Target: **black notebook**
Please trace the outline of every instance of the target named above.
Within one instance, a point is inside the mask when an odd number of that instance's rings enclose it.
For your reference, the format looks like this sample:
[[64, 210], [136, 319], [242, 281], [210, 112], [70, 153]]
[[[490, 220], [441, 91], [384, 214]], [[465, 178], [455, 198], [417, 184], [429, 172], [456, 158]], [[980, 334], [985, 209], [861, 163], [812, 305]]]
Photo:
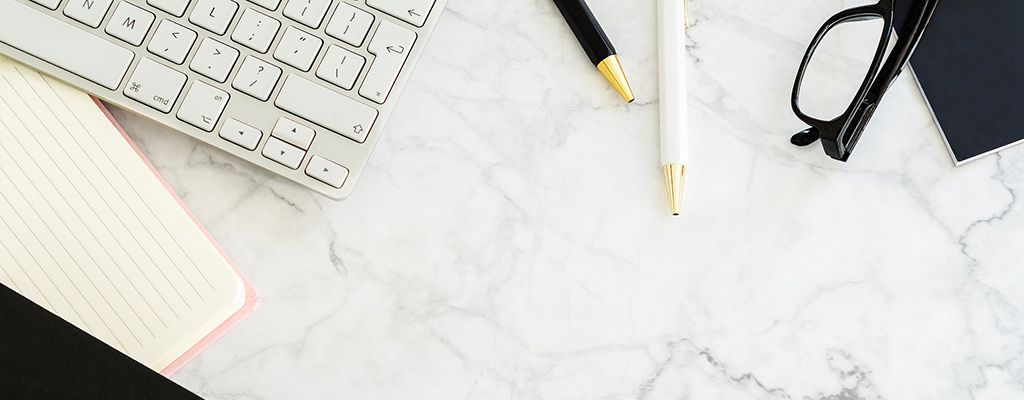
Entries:
[[[918, 48], [911, 60], [911, 67], [926, 98], [956, 165], [961, 165], [1019, 143], [1024, 139], [1024, 65], [1024, 31], [1020, 26], [1020, 21], [1024, 21], [1024, 2], [1000, 0], [942, 0], [939, 4]], [[897, 22], [904, 20], [910, 0], [897, 1]]]
[[48, 400], [52, 399], [99, 400], [200, 400], [200, 398], [125, 355], [4, 286], [0, 284], [0, 315], [4, 316], [0, 328], [0, 400]]

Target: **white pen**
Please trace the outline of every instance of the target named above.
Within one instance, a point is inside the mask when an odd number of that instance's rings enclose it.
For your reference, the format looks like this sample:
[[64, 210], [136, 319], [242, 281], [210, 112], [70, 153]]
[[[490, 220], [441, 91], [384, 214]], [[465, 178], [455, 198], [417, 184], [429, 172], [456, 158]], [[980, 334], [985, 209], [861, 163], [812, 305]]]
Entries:
[[659, 64], [661, 161], [663, 166], [668, 196], [673, 215], [680, 215], [682, 196], [689, 153], [687, 125], [688, 121], [687, 110], [686, 53], [686, 17], [684, 0], [658, 0]]

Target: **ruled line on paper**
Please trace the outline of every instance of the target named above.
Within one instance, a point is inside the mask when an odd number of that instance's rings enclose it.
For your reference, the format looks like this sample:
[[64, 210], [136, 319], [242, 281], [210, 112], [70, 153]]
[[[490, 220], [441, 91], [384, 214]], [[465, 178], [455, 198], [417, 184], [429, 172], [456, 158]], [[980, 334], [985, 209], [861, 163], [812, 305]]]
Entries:
[[[21, 292], [21, 289], [13, 275], [8, 271], [8, 266], [3, 263], [0, 263], [0, 271], [3, 272], [5, 277], [7, 277], [7, 281], [16, 291]], [[7, 259], [11, 260], [14, 263], [18, 263], [14, 256], [3, 242], [4, 241], [0, 240], [0, 250], [3, 250], [3, 254], [7, 255]]]
[[[153, 269], [156, 270], [163, 279], [167, 287], [171, 288], [178, 297], [181, 302], [191, 311], [192, 306], [180, 291], [177, 285], [174, 284], [164, 271], [165, 268], [161, 266], [154, 254], [151, 254], [148, 248], [140, 242], [138, 237], [132, 233], [128, 222], [124, 219], [128, 216], [123, 216], [117, 212], [113, 205], [104, 200], [104, 204], [115, 218], [118, 222], [120, 227], [125, 230], [136, 246], [149, 262]], [[132, 257], [137, 267], [139, 267], [139, 272], [148, 282], [153, 289], [161, 298], [168, 310], [177, 318], [181, 317], [176, 307], [172, 305], [163, 293], [157, 288], [156, 283], [152, 281], [151, 274], [143, 271], [137, 261]], [[72, 161], [70, 165], [74, 168], [84, 177], [88, 175], [82, 168], [78, 162], [74, 162], [77, 158], [71, 156], [67, 147], [64, 147], [61, 140], [54, 139], [62, 153]], [[131, 211], [131, 207], [124, 200], [121, 196], [117, 187], [107, 181], [110, 191], [116, 194], [124, 207], [121, 208]], [[89, 158], [88, 153], [79, 147], [86, 159], [91, 163], [97, 176], [105, 176], [104, 172]], [[89, 179], [82, 180], [89, 186], [99, 199], [103, 199], [100, 189]], [[145, 230], [146, 226], [133, 211], [131, 215], [135, 217], [135, 225], [140, 226]], [[88, 132], [84, 125], [79, 120], [79, 123], [84, 132]], [[160, 248], [159, 243], [153, 239], [154, 247]], [[74, 135], [69, 135], [74, 143], [78, 143]], [[68, 107], [68, 111], [74, 116], [75, 115], [65, 103], [65, 107]], [[57, 97], [63, 102], [63, 98]], [[130, 256], [131, 252], [126, 252]], [[5, 81], [8, 78], [4, 77]], [[39, 115], [36, 115], [37, 120]], [[52, 132], [49, 132], [52, 136]]]
[[[100, 297], [110, 310], [118, 319], [125, 328], [125, 330], [129, 331], [138, 343], [141, 344], [134, 332], [114, 309], [109, 300], [98, 288], [90, 276], [86, 274], [80, 262], [67, 248], [54, 231], [52, 226], [47, 223], [39, 209], [34, 202], [30, 201], [24, 190], [18, 185], [14, 185], [14, 189], [18, 194], [26, 203], [40, 224], [53, 239], [53, 242], [60, 246], [64, 253], [72, 262], [86, 279], [93, 290]], [[32, 235], [44, 250], [67, 281], [70, 282], [76, 293], [84, 302], [100, 322], [106, 330], [118, 343], [123, 351], [125, 346], [120, 337], [104, 317], [105, 313], [101, 313], [89, 298], [80, 286], [76, 279], [73, 279], [62, 263], [57, 262], [57, 258], [51, 248], [43, 240], [36, 231], [29, 228]], [[56, 213], [52, 206], [39, 189], [35, 180], [31, 179], [31, 175], [25, 171], [23, 167], [16, 162], [13, 163], [37, 193], [44, 201], [50, 209], [50, 213]], [[0, 147], [13, 161], [13, 156], [9, 149], [0, 141]], [[0, 98], [0, 103], [13, 112], [14, 108], [9, 105], [5, 99]], [[16, 140], [23, 150], [26, 149], [21, 141], [17, 139], [17, 135], [14, 135]], [[22, 215], [18, 216], [25, 225], [30, 226]], [[95, 328], [89, 326], [88, 320], [82, 319], [91, 330], [95, 331]], [[7, 132], [11, 132], [10, 127], [4, 122]], [[10, 180], [11, 179], [7, 172], [0, 171]], [[33, 159], [33, 161], [38, 173], [40, 168]], [[28, 132], [27, 125], [19, 119], [19, 120]], [[76, 311], [81, 319], [81, 313], [76, 310]], [[25, 154], [31, 159], [31, 155]], [[81, 246], [81, 242], [77, 243]]]
[[[130, 285], [132, 289], [143, 301], [149, 309], [152, 315], [156, 317], [164, 328], [167, 328], [167, 323], [149, 300], [142, 292], [135, 283], [135, 280], [131, 279], [118, 262], [114, 261], [114, 257], [107, 248], [103, 246], [95, 231], [84, 219], [78, 211], [73, 209], [75, 216], [85, 228], [103, 251], [116, 267], [126, 282]], [[42, 151], [53, 165], [57, 166], [55, 175], [58, 175], [64, 179], [86, 206], [92, 214], [90, 215], [100, 222], [100, 225], [112, 239], [116, 237], [107, 225], [105, 225], [105, 219], [99, 216], [95, 209], [90, 202], [86, 201], [84, 196], [76, 183], [84, 182], [88, 183], [87, 179], [72, 180], [59, 166], [61, 163], [56, 160], [50, 152]], [[155, 336], [153, 330], [135, 307], [132, 306], [132, 302], [126, 299], [123, 292], [118, 289], [118, 293], [132, 311], [147, 330], [151, 336]], [[139, 273], [148, 279], [148, 275], [141, 268], [130, 252], [128, 252], [120, 242], [113, 240], [120, 248], [120, 252], [129, 259]], [[104, 268], [99, 267], [97, 262], [98, 269], [112, 286], [117, 287]], [[70, 165], [75, 165], [74, 158], [66, 151], [61, 147], [61, 151]], [[53, 184], [55, 193], [68, 204], [72, 204], [70, 203], [60, 189], [56, 189], [57, 184]], [[53, 142], [60, 144], [61, 140], [54, 136], [52, 131], [43, 124]], [[64, 132], [71, 136], [72, 134], [60, 120], [60, 118], [55, 118], [65, 130]], [[45, 147], [43, 143], [36, 139], [35, 142], [41, 148]], [[150, 286], [154, 291], [158, 291], [154, 285], [150, 282]], [[114, 215], [114, 211], [108, 206], [107, 211]], [[42, 102], [42, 97], [37, 91], [36, 94]], [[168, 303], [164, 303], [170, 309], [174, 308]], [[55, 90], [52, 95], [60, 97]], [[50, 174], [44, 174], [49, 180]], [[93, 192], [97, 192], [97, 188], [93, 187]], [[78, 171], [84, 177], [84, 172]], [[46, 86], [50, 89], [53, 90], [51, 86]], [[167, 282], [170, 287], [172, 282]], [[92, 257], [91, 252], [88, 256]], [[140, 249], [143, 249], [140, 244]]]
[[[138, 242], [134, 235], [131, 236], [136, 239], [140, 249], [145, 253], [150, 260], [155, 269], [163, 276], [169, 287], [173, 289], [178, 296], [182, 303], [186, 305], [187, 308], [191, 309], [191, 306], [177, 287], [166, 275], [163, 270], [158, 263], [146, 249], [147, 247]], [[127, 229], [127, 225], [122, 217], [115, 212], [113, 213], [118, 219], [122, 226], [123, 226]], [[176, 317], [178, 317], [177, 312], [173, 310], [175, 308], [168, 303], [168, 307], [175, 313]], [[141, 226], [145, 227], [145, 224], [138, 220], [136, 215], [136, 223]], [[57, 140], [58, 145], [67, 155], [65, 148], [61, 145], [59, 140]], [[110, 186], [116, 194], [118, 192], [115, 187], [112, 185]], [[99, 193], [98, 189], [93, 186], [94, 191]], [[126, 204], [124, 204], [126, 209], [130, 209], [130, 207]], [[102, 171], [98, 171], [99, 175], [103, 175]], [[112, 205], [108, 204], [111, 208], [112, 211], [113, 209]], [[91, 184], [93, 183], [87, 180], [87, 183]], [[70, 163], [74, 165], [77, 163]], [[52, 132], [50, 132], [50, 133], [52, 137]], [[87, 153], [85, 157], [88, 157]], [[149, 274], [143, 274], [147, 276]], [[18, 117], [20, 121], [20, 117]], [[83, 176], [85, 175], [83, 172]]]
[[[14, 277], [17, 275], [12, 274], [8, 269], [9, 264], [6, 265], [0, 264], [0, 268], [4, 271], [5, 276], [7, 276], [11, 286], [13, 286], [16, 291], [21, 292], [21, 288], [16, 279]], [[0, 240], [0, 247], [4, 252], [13, 265], [16, 265], [19, 269], [23, 267], [18, 263], [18, 262], [15, 256], [4, 242]], [[34, 287], [34, 282], [30, 282]], [[38, 288], [35, 289], [38, 291]]]
[[[124, 318], [127, 314], [119, 310], [112, 305], [117, 301], [113, 301], [104, 294], [116, 291], [120, 299], [124, 301], [123, 305], [128, 308], [131, 312], [138, 319], [138, 323], [149, 333], [150, 337], [155, 338], [156, 334], [148, 322], [139, 315], [138, 310], [131, 304], [139, 302], [133, 302], [124, 297], [124, 293], [119, 287], [110, 277], [102, 266], [96, 260], [93, 253], [89, 252], [89, 247], [95, 248], [96, 246], [88, 246], [81, 242], [81, 238], [68, 225], [66, 221], [61, 220], [65, 232], [69, 234], [68, 236], [75, 239], [75, 244], [79, 246], [74, 250], [79, 250], [86, 255], [93, 261], [95, 267], [106, 279], [106, 283], [115, 290], [101, 290], [92, 277], [96, 274], [91, 274], [85, 270], [76, 255], [73, 255], [71, 251], [65, 243], [57, 242], [67, 256], [78, 268], [78, 270], [86, 279], [92, 287], [94, 295], [99, 296], [107, 306], [109, 311], [102, 314], [96, 310], [97, 307], [89, 301], [84, 292], [70, 276], [67, 271], [63, 270], [63, 266], [59, 265], [66, 278], [75, 286], [78, 293], [94, 312], [96, 316], [108, 329], [114, 339], [123, 345], [119, 336], [110, 326], [108, 322], [108, 318], [104, 318], [104, 314], [108, 316], [112, 314], [121, 324], [124, 329], [119, 329], [119, 331], [129, 333], [142, 348], [142, 342], [136, 329], [130, 326]], [[18, 140], [18, 135], [14, 135], [11, 131], [8, 125], [7, 130], [15, 139], [10, 143], [17, 143], [24, 151], [29, 162], [36, 167], [35, 173], [36, 179], [30, 178], [31, 175], [23, 170], [21, 165], [15, 163], [14, 167], [21, 170], [22, 173], [31, 186], [33, 186], [40, 199], [50, 207], [50, 211], [57, 213], [57, 208], [48, 196], [42, 192], [44, 191], [38, 186], [44, 182], [39, 176], [46, 178], [45, 181], [50, 186], [45, 187], [53, 193], [57, 193], [57, 197], [61, 198], [76, 217], [78, 222], [92, 235], [94, 240], [99, 241], [95, 236], [95, 232], [88, 229], [89, 224], [85, 222], [80, 213], [77, 212], [54, 182], [49, 174], [43, 172], [43, 168], [33, 157], [26, 146], [26, 141]], [[135, 289], [141, 299], [146, 302], [151, 311], [156, 318], [166, 329], [167, 325], [160, 313], [156, 311], [135, 284], [135, 280], [129, 277], [121, 270], [125, 281]], [[61, 171], [61, 163], [51, 158], [49, 153], [45, 152], [45, 147], [35, 137], [35, 135], [24, 135], [24, 137], [34, 139], [38, 148], [43, 155], [38, 157], [46, 157], [53, 166], [56, 166], [55, 170]], [[98, 220], [103, 220], [103, 218], [97, 215], [89, 202], [84, 201], [84, 197], [74, 185], [75, 180], [70, 179], [66, 175], [62, 175], [75, 189], [88, 207], [93, 212], [92, 216]], [[3, 102], [26, 131], [22, 132], [29, 132], [29, 128], [25, 121], [20, 118], [16, 113], [14, 108], [9, 104], [4, 99], [0, 98], [0, 102]], [[47, 125], [40, 120], [39, 124], [42, 128], [42, 130], [46, 130], [50, 137], [56, 139], [53, 133]], [[18, 105], [30, 109], [32, 108], [23, 98], [19, 98], [23, 101]], [[17, 92], [17, 90], [5, 76], [5, 81], [11, 90]], [[121, 252], [130, 257], [130, 253], [126, 251], [120, 243], [115, 240], [113, 242], [122, 247]], [[101, 245], [100, 246], [108, 256], [113, 261], [113, 257], [109, 254], [109, 250]], [[44, 220], [39, 209], [34, 210], [40, 220]], [[113, 233], [109, 231], [109, 227], [104, 226], [112, 239], [116, 237]], [[50, 234], [56, 238], [57, 234], [53, 231], [52, 227], [48, 227]], [[68, 164], [74, 165], [74, 159], [68, 157]], [[81, 310], [75, 309], [76, 314], [81, 318]], [[10, 157], [10, 150], [4, 146], [4, 150]], [[173, 311], [173, 307], [169, 303], [167, 308]], [[148, 278], [148, 275], [141, 271], [140, 274]], [[86, 179], [82, 179], [77, 182], [87, 181]], [[112, 262], [114, 264], [120, 266], [118, 262]], [[93, 328], [87, 323], [85, 324], [90, 328]], [[70, 135], [70, 132], [64, 132], [65, 134]], [[51, 249], [43, 247], [48, 251]], [[39, 266], [41, 269], [46, 266]], [[11, 100], [15, 100], [12, 96]]]
[[[149, 204], [142, 201], [142, 196], [134, 186], [128, 185], [131, 190], [150, 214], [160, 225], [166, 235], [174, 242], [174, 246], [178, 248], [178, 251], [188, 259], [188, 262], [204, 280], [209, 288], [213, 291], [213, 282], [210, 281], [210, 277], [202, 270], [190, 254], [186, 252], [177, 237], [171, 234], [163, 219], [161, 219]], [[101, 151], [106, 161], [112, 165], [115, 165], [113, 160], [111, 160], [111, 154], [105, 151]], [[123, 181], [128, 182], [128, 179], [120, 169], [114, 168], [115, 172], [119, 175]], [[72, 115], [78, 123], [84, 130], [85, 126], [78, 117], [79, 116], [72, 113]], [[58, 96], [57, 99], [70, 111], [71, 109], [63, 98]], [[88, 136], [97, 147], [102, 148], [102, 146], [97, 142], [95, 137]], [[53, 87], [48, 80], [46, 84], [53, 91]], [[183, 272], [179, 268], [178, 272], [187, 280]], [[204, 300], [201, 294], [199, 299]], [[23, 73], [18, 70], [18, 74]], [[49, 108], [49, 103], [45, 105]], [[50, 110], [51, 114], [53, 111], [51, 108]], [[73, 137], [73, 139], [78, 140]]]
[[[115, 166], [112, 170], [121, 178], [121, 183], [134, 194], [136, 199], [149, 211], [149, 217], [158, 222], [164, 233], [178, 248], [181, 253], [189, 260], [193, 267], [206, 282], [210, 289], [214, 287], [204, 272], [200, 270], [191, 257], [182, 247], [176, 236], [170, 234], [163, 222], [159, 217], [142, 198], [135, 187], [129, 184], [129, 180], [124, 176], [121, 170], [117, 168], [106, 151], [103, 151], [103, 146], [96, 142], [95, 138], [86, 134], [97, 148], [101, 149], [100, 153], [106, 158], [108, 165]], [[142, 219], [130, 205], [127, 199], [122, 195], [122, 191], [114, 191], [120, 201], [124, 204], [126, 209], [131, 213], [144, 229], [149, 239], [156, 243], [160, 243], [152, 231], [149, 224], [141, 224]], [[158, 246], [164, 256], [175, 268], [184, 281], [188, 283], [189, 285], [201, 300], [206, 300], [203, 295], [183, 271], [178, 263], [173, 261], [173, 259], [163, 246]], [[102, 170], [94, 159], [86, 153], [87, 159], [96, 170], [100, 171]], [[71, 138], [79, 148], [85, 148], [76, 136], [72, 135]], [[107, 174], [101, 174], [106, 183], [112, 187], [116, 186], [112, 183]], [[77, 115], [72, 113], [78, 125], [84, 129], [84, 125]], [[63, 98], [58, 98], [70, 112], [70, 109]], [[191, 305], [186, 301], [186, 306], [191, 310]]]
[[[172, 235], [164, 222], [151, 207], [151, 206], [142, 199], [135, 186], [127, 185], [134, 195], [147, 210], [152, 218], [157, 221], [166, 236], [170, 238], [177, 248], [179, 252], [185, 256], [197, 274], [203, 278], [209, 289], [213, 290], [214, 286], [205, 272], [199, 268], [197, 264], [192, 257], [183, 247], [178, 238]], [[192, 283], [180, 268], [175, 262], [175, 266], [179, 273], [192, 287], [200, 297], [201, 300], [205, 300]], [[117, 168], [113, 169], [121, 178], [123, 182], [129, 182], [128, 178], [124, 176], [123, 172]], [[105, 151], [100, 151], [107, 160], [110, 165], [115, 165], [109, 154]], [[84, 129], [84, 125], [77, 115], [72, 113], [77, 123]], [[91, 141], [99, 148], [103, 148], [98, 142], [97, 144], [95, 137], [88, 136]], [[58, 100], [70, 111], [70, 109], [64, 99], [58, 96]], [[50, 81], [44, 82], [53, 90]], [[152, 238], [152, 232], [147, 228], [147, 232]], [[77, 142], [77, 138], [73, 136], [71, 138]], [[49, 104], [45, 105], [49, 108]], [[36, 92], [37, 97], [39, 92]], [[51, 113], [54, 110], [50, 109]]]
[[[33, 286], [42, 298], [42, 299], [46, 304], [47, 308], [55, 312], [57, 311], [54, 305], [46, 295], [47, 292], [42, 290], [39, 285], [32, 276], [18, 260], [14, 256], [9, 247], [4, 243], [0, 242], [8, 253], [12, 255], [12, 259], [15, 259], [15, 263]], [[11, 232], [13, 236], [17, 238], [14, 234], [13, 229], [7, 222], [0, 213], [0, 221], [7, 230]], [[38, 263], [30, 253], [30, 257], [38, 268]], [[0, 193], [0, 197], [3, 197], [3, 193]], [[24, 248], [23, 243], [22, 246]]]
[[[67, 297], [64, 292], [60, 290], [53, 278], [46, 270], [33, 253], [29, 252], [29, 254], [38, 268], [37, 269], [43, 272], [50, 284], [75, 314], [79, 321], [91, 330], [93, 329], [88, 323], [86, 319], [82, 317], [81, 313]], [[22, 238], [17, 235], [14, 235], [15, 238], [23, 248], [27, 249], [29, 248], [24, 242]], [[0, 221], [3, 221], [8, 228], [13, 231], [13, 228], [8, 220], [1, 215], [0, 216]], [[8, 204], [12, 204], [6, 194], [0, 191], [0, 197]], [[31, 230], [25, 222], [19, 215], [15, 214], [23, 225], [32, 233]], [[52, 260], [54, 259], [47, 249], [47, 256]], [[10, 181], [9, 177], [0, 169], [0, 174], [3, 174]], [[3, 150], [6, 154], [6, 149], [0, 144], [0, 150]], [[4, 122], [0, 121], [0, 125]], [[38, 238], [36, 237], [36, 241], [38, 242]]]
[[174, 198], [109, 119], [86, 94], [0, 57], [0, 170], [0, 281], [151, 368], [164, 368], [244, 306], [245, 287], [230, 264]]
[[[10, 257], [18, 268], [41, 297], [46, 304], [47, 308], [51, 310], [55, 310], [54, 306], [34, 278], [26, 271], [24, 266], [19, 262], [15, 254], [11, 249], [4, 241], [0, 241], [0, 247], [3, 247], [5, 251]], [[2, 213], [0, 213], [0, 222], [11, 234], [11, 236], [15, 236], [14, 231], [4, 219]], [[0, 127], [7, 128], [0, 123]]]
[[[162, 316], [155, 309], [151, 303], [124, 270], [100, 239], [90, 224], [86, 222], [79, 210], [72, 206], [72, 202], [50, 181], [60, 199], [65, 203], [81, 226], [89, 233], [96, 246], [89, 246], [79, 241], [81, 247], [110, 285], [116, 288], [118, 286], [107, 272], [103, 265], [113, 265], [120, 271], [121, 276], [149, 309], [150, 312], [166, 329], [167, 325]], [[123, 292], [118, 290], [118, 294], [122, 300], [146, 329], [151, 337], [155, 336], [153, 329], [147, 321], [133, 305], [135, 302], [128, 300]], [[76, 192], [96, 220], [103, 220], [85, 199], [71, 179], [58, 168], [58, 172]], [[101, 249], [106, 257], [110, 264], [102, 264], [87, 250], [91, 247]], [[123, 254], [138, 267], [136, 262], [120, 243], [115, 241]], [[103, 223], [99, 224], [106, 230], [110, 238], [116, 237]], [[70, 227], [65, 223], [66, 228], [71, 231]], [[58, 164], [54, 160], [54, 165]]]
[[[49, 183], [48, 189], [62, 201], [61, 205], [75, 217], [73, 221], [77, 222], [84, 231], [88, 232], [96, 246], [87, 245], [65, 220], [61, 219], [60, 222], [64, 228], [74, 239], [79, 248], [92, 262], [93, 270], [99, 271], [109, 286], [115, 288], [119, 288], [103, 266], [108, 264], [101, 264], [89, 249], [98, 247], [104, 251], [111, 264], [117, 265], [105, 247], [101, 244], [99, 239], [89, 226], [77, 208], [73, 206], [55, 182], [51, 179], [51, 175], [44, 172], [42, 167], [33, 158], [33, 163], [37, 169], [36, 173], [46, 178], [46, 183]], [[142, 342], [135, 330], [130, 327], [122, 314], [116, 310], [110, 299], [106, 297], [93, 280], [89, 273], [84, 270], [79, 263], [79, 270], [90, 282], [97, 293], [103, 298], [107, 305], [120, 321], [127, 331], [131, 333], [136, 342], [141, 346]], [[129, 309], [138, 321], [151, 337], [156, 337], [153, 329], [146, 320], [133, 305], [134, 302], [128, 300], [123, 291], [119, 290], [114, 290], [124, 306]], [[27, 135], [28, 138], [33, 140], [54, 167], [54, 169], [71, 187], [75, 187], [74, 182], [64, 174], [60, 164], [46, 151], [44, 145], [33, 135]], [[52, 210], [57, 213], [56, 208], [49, 197], [43, 194], [37, 186], [36, 190]], [[40, 120], [40, 125], [56, 140], [51, 129]], [[133, 281], [124, 275], [126, 281], [138, 292]], [[163, 323], [162, 319], [156, 311], [151, 309], [154, 315]], [[74, 258], [63, 243], [60, 243], [70, 257]], [[37, 185], [37, 180], [29, 180], [33, 187]], [[27, 102], [22, 98], [24, 107], [31, 108]], [[99, 219], [98, 215], [94, 213], [93, 217]], [[55, 91], [52, 95], [58, 95]], [[71, 134], [65, 130], [65, 134]], [[79, 262], [75, 258], [76, 265]], [[19, 142], [23, 147], [24, 143]], [[69, 157], [69, 161], [74, 162]]]
[[[7, 282], [17, 291], [20, 292], [21, 290], [15, 279], [13, 277], [8, 271], [4, 264], [0, 264], [0, 271], [3, 272]], [[6, 257], [13, 260], [15, 258], [9, 252], [5, 245], [0, 240], [0, 247], [8, 257]]]

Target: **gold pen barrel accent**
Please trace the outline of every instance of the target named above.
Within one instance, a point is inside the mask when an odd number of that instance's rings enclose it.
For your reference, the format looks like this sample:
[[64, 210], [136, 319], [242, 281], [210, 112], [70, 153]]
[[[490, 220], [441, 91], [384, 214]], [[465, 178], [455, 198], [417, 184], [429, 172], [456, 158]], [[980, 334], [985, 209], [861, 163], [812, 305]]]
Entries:
[[684, 29], [690, 28], [691, 24], [690, 25], [689, 12], [689, 7], [688, 0], [683, 0], [684, 18]]
[[685, 181], [686, 167], [682, 164], [670, 164], [663, 167], [668, 198], [670, 207], [672, 214], [676, 216], [680, 215], [682, 206], [682, 194]]
[[618, 56], [613, 54], [602, 61], [596, 66], [602, 74], [612, 85], [621, 96], [625, 99], [627, 103], [631, 103], [635, 100], [635, 96], [628, 80], [625, 74]]

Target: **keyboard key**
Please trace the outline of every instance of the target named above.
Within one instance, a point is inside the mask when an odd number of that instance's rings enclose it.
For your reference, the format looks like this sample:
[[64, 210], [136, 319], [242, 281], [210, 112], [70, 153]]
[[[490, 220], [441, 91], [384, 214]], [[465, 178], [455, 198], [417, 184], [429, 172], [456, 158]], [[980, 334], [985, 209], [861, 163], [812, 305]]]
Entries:
[[240, 122], [229, 117], [225, 122], [220, 131], [219, 136], [226, 140], [250, 151], [255, 150], [262, 138], [263, 134], [260, 130]]
[[287, 118], [280, 118], [276, 124], [272, 132], [272, 136], [279, 138], [291, 144], [306, 150], [310, 147], [315, 136], [315, 131], [311, 128], [302, 125]]
[[[59, 20], [16, 1], [0, 1], [0, 13], [3, 17], [3, 21], [0, 25], [0, 41], [111, 90], [117, 90], [134, 58], [134, 53], [103, 38], [84, 32], [75, 26]], [[54, 46], [59, 42], [62, 46]]]
[[387, 21], [382, 21], [368, 47], [368, 51], [376, 56], [359, 91], [360, 95], [381, 105], [385, 102], [397, 79], [416, 40], [417, 35], [409, 30]]
[[307, 175], [333, 187], [338, 188], [342, 187], [349, 173], [348, 169], [322, 157], [313, 155], [310, 160], [305, 171]]
[[435, 3], [435, 0], [367, 0], [368, 5], [414, 25], [418, 27], [422, 27]]
[[239, 55], [239, 51], [211, 38], [204, 38], [199, 47], [190, 65], [192, 70], [218, 82], [225, 82], [235, 63]]
[[361, 47], [375, 19], [373, 15], [365, 11], [359, 9], [347, 3], [340, 3], [326, 28], [326, 33], [350, 45], [357, 47]]
[[266, 157], [283, 165], [292, 169], [298, 169], [305, 155], [305, 151], [289, 144], [277, 138], [271, 137], [265, 145], [262, 154]]
[[162, 20], [158, 26], [155, 33], [148, 46], [148, 50], [152, 53], [177, 64], [182, 64], [196, 41], [197, 33], [173, 22], [169, 20]]
[[[69, 1], [64, 10], [65, 15], [92, 28], [98, 28], [106, 13], [114, 0], [75, 0]], [[33, 32], [38, 28], [32, 28]]]
[[316, 74], [318, 77], [346, 90], [350, 90], [354, 87], [355, 83], [365, 64], [365, 60], [362, 56], [332, 44], [328, 49], [325, 56], [317, 70]]
[[185, 11], [190, 3], [190, 0], [148, 0], [148, 4], [166, 12], [176, 17], [181, 17], [184, 15]]
[[230, 38], [236, 42], [261, 53], [266, 53], [269, 49], [281, 25], [279, 21], [266, 15], [252, 9], [246, 9], [243, 13]]
[[374, 109], [348, 97], [296, 75], [289, 75], [286, 80], [276, 100], [275, 104], [279, 107], [339, 134], [346, 136], [360, 143], [364, 142], [379, 113]]
[[165, 66], [147, 58], [142, 58], [131, 77], [124, 91], [125, 96], [165, 113], [169, 113], [183, 88], [187, 80], [186, 75]]
[[276, 10], [279, 5], [281, 0], [251, 0], [249, 1], [271, 11]]
[[232, 84], [232, 87], [262, 101], [268, 100], [282, 74], [282, 70], [275, 66], [257, 58], [252, 56], [247, 56], [244, 60]]
[[116, 8], [111, 18], [106, 27], [105, 32], [126, 42], [134, 46], [140, 46], [155, 20], [155, 15], [136, 6], [130, 3], [122, 1]]
[[219, 35], [223, 35], [226, 31], [239, 7], [239, 5], [233, 1], [229, 0], [199, 0], [189, 17], [189, 21], [210, 31]]
[[45, 7], [51, 10], [56, 10], [60, 4], [61, 0], [31, 0], [35, 3]]
[[195, 81], [183, 100], [176, 117], [181, 120], [208, 132], [211, 132], [220, 118], [228, 102], [229, 98], [229, 94], [202, 82]]
[[305, 71], [309, 71], [323, 44], [322, 39], [293, 27], [289, 27], [285, 32], [274, 54], [276, 59], [300, 70]]
[[289, 0], [282, 12], [285, 16], [314, 29], [318, 28], [323, 20], [333, 0]]

